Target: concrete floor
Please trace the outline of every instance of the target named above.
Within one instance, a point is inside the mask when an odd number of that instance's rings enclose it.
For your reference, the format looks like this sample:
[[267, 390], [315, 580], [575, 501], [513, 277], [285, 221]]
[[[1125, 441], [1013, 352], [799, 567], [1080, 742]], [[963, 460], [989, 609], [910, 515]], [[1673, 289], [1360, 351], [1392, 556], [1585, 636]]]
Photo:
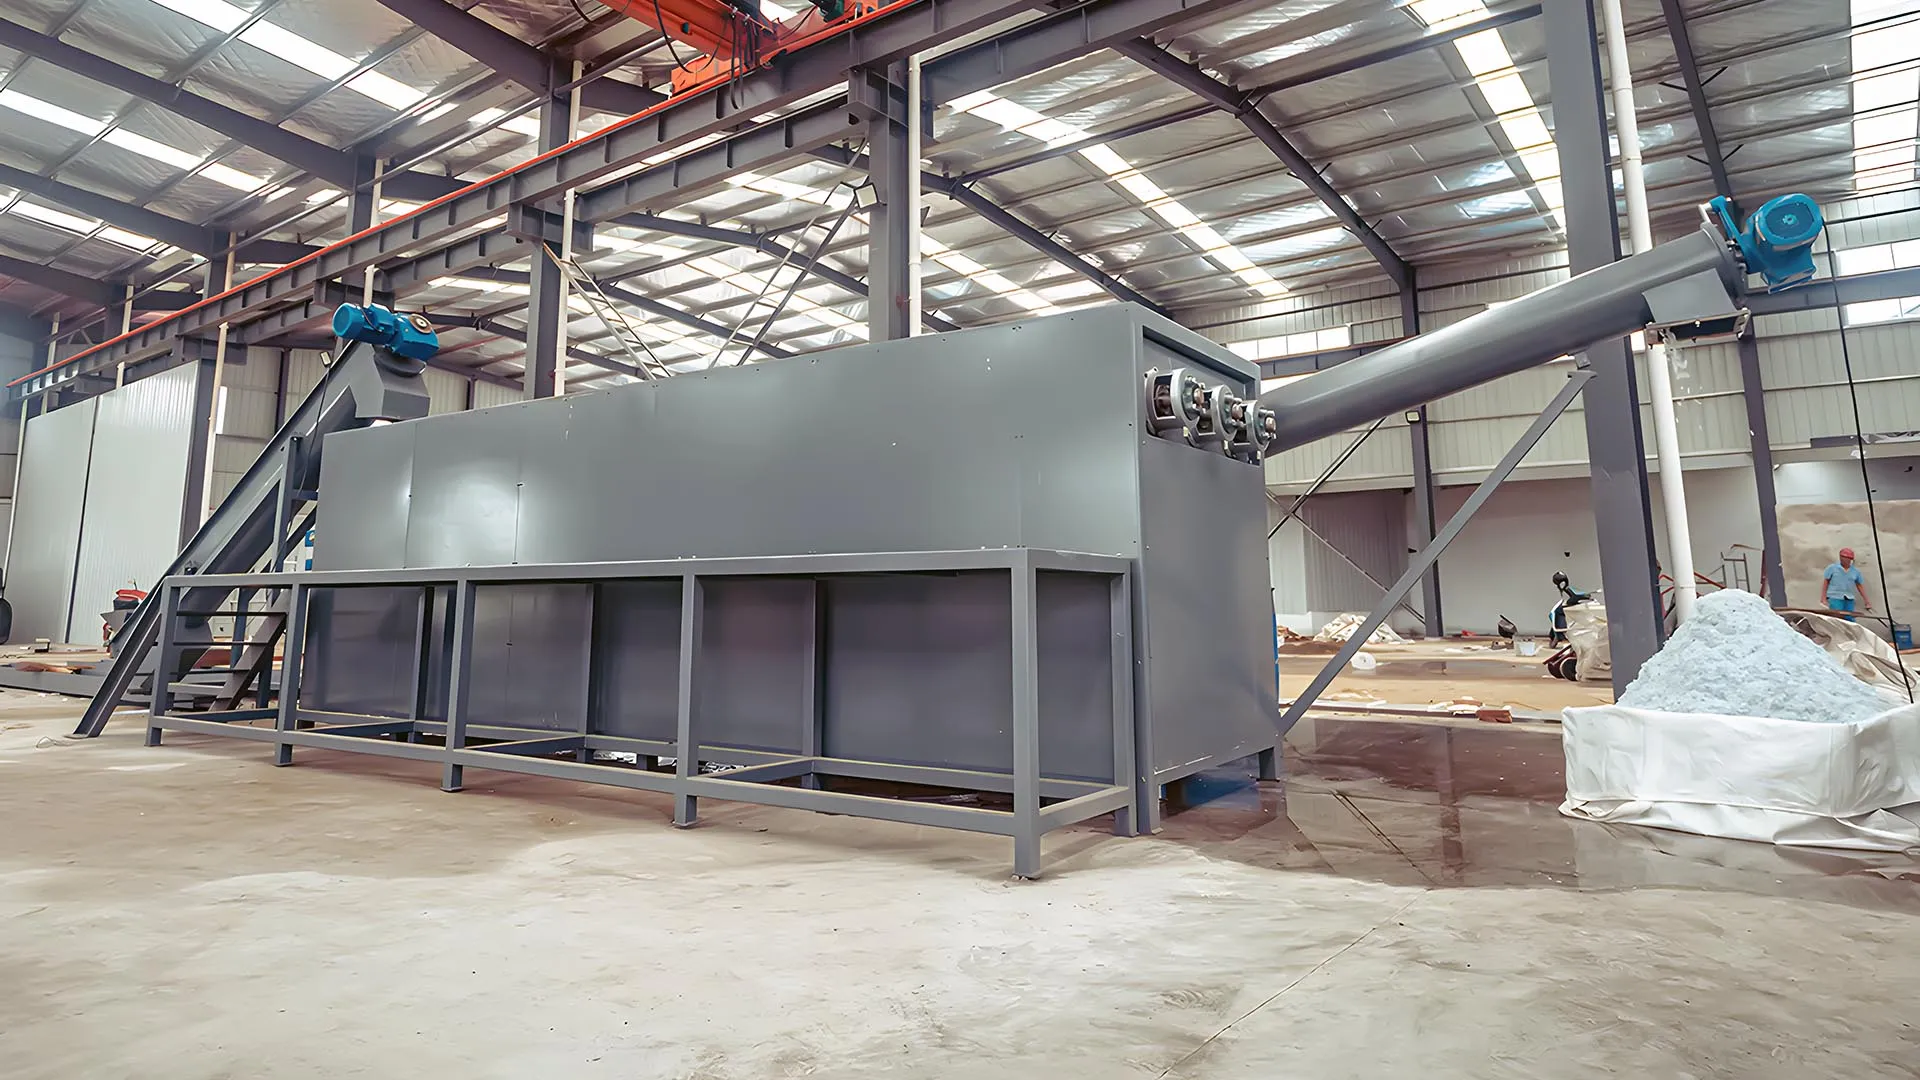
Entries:
[[467, 792], [443, 795], [429, 766], [309, 751], [295, 769], [273, 769], [260, 745], [181, 736], [150, 750], [127, 720], [93, 743], [66, 741], [75, 701], [4, 691], [0, 708], [0, 1072], [10, 1078], [407, 1076], [684, 1078], [1365, 1077], [1920, 1077], [1920, 862], [1812, 853], [1572, 822], [1557, 816], [1559, 740], [1551, 730], [1324, 719], [1302, 724], [1285, 786], [1210, 775], [1159, 837], [1119, 841], [1091, 828], [1050, 837], [1045, 879], [1012, 882], [1005, 840], [708, 801], [697, 830], [672, 830], [666, 798], [471, 770]]

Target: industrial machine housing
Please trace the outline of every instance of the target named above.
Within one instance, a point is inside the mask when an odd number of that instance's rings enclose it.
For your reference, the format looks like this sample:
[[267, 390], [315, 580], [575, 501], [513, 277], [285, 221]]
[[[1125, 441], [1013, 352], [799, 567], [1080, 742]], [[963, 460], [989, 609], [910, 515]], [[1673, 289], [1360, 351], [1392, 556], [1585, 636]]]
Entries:
[[[1136, 306], [1124, 305], [460, 413], [328, 433], [297, 683], [299, 724], [413, 720], [407, 731], [356, 729], [386, 739], [445, 734], [450, 702], [459, 694], [465, 735], [510, 744], [576, 735], [559, 753], [616, 750], [760, 767], [810, 761], [807, 776], [853, 775], [1010, 792], [1020, 769], [1016, 700], [1026, 679], [1037, 705], [1035, 780], [1059, 800], [1117, 789], [1121, 795], [1083, 804], [1091, 815], [1120, 809], [1124, 831], [1154, 827], [1160, 786], [1237, 757], [1272, 756], [1278, 737], [1260, 447], [1250, 433], [1258, 370], [1218, 345]], [[1174, 373], [1200, 410], [1185, 422], [1154, 421], [1148, 399]], [[791, 767], [702, 787], [753, 799]], [[682, 664], [692, 673], [686, 706], [695, 753], [678, 753]], [[473, 590], [468, 642], [454, 641], [462, 581]], [[687, 603], [698, 602], [697, 658], [682, 655]], [[1023, 671], [1016, 639], [1021, 618], [1033, 619], [1032, 671]], [[1020, 577], [1034, 575], [1023, 615]]]
[[[1278, 723], [1264, 538], [1263, 457], [1646, 326], [1677, 338], [1739, 329], [1750, 274], [1779, 289], [1804, 282], [1821, 219], [1805, 196], [1781, 196], [1737, 228], [1723, 208], [1695, 233], [1259, 396], [1256, 369], [1199, 336], [1128, 304], [427, 419], [417, 373], [436, 344], [426, 320], [343, 306], [336, 366], [192, 542], [146, 606], [79, 731], [96, 735], [142, 665], [155, 673], [149, 739], [171, 727], [273, 741], [281, 765], [303, 744], [440, 761], [450, 791], [470, 764], [673, 792], [678, 824], [692, 824], [697, 797], [715, 796], [973, 829], [1014, 837], [1016, 874], [1036, 874], [1043, 831], [1110, 811], [1122, 833], [1155, 827], [1160, 785], [1249, 754], [1272, 776], [1280, 737], [1592, 374], [1582, 368]], [[821, 791], [822, 779], [852, 776], [1013, 794], [1012, 814]], [[325, 493], [313, 574], [238, 573], [287, 550], [316, 475]], [[211, 619], [232, 611], [232, 672], [217, 690], [175, 681], [208, 650]], [[591, 764], [609, 748], [677, 759], [673, 775]], [[271, 644], [284, 632], [286, 658], [278, 707], [271, 707]], [[264, 594], [267, 638], [248, 639], [249, 597]], [[214, 702], [198, 716], [173, 711], [176, 691]], [[702, 760], [747, 766], [725, 779], [697, 774]], [[238, 707], [256, 681], [258, 708]]]

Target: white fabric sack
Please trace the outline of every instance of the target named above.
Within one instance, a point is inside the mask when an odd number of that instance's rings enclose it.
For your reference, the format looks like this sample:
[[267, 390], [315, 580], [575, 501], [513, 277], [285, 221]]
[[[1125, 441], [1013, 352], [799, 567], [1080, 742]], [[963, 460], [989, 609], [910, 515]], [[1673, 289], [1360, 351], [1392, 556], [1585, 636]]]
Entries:
[[1610, 705], [1564, 709], [1563, 730], [1567, 795], [1560, 812], [1576, 818], [1786, 845], [1881, 851], [1920, 848], [1920, 706], [1905, 705], [1860, 722], [1827, 724], [1740, 716], [1665, 712]]
[[1586, 682], [1611, 682], [1610, 645], [1608, 622], [1602, 594], [1596, 591], [1588, 602], [1565, 608], [1567, 641], [1575, 653], [1577, 679]]
[[1889, 644], [1862, 624], [1815, 612], [1783, 611], [1780, 616], [1797, 630], [1823, 648], [1840, 666], [1867, 684], [1883, 689], [1901, 698], [1906, 696], [1908, 683], [1914, 680], [1914, 673], [1904, 665], [1899, 653]]

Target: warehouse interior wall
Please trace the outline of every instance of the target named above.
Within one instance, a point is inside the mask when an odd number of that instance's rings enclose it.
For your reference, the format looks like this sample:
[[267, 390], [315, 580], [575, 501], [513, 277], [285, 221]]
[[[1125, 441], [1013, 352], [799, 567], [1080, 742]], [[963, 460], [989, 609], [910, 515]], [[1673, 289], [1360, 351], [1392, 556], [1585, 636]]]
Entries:
[[28, 420], [20, 473], [20, 531], [9, 566], [9, 595], [14, 607], [14, 640], [44, 638], [58, 642], [100, 641], [100, 613], [108, 609], [117, 588], [149, 589], [176, 555], [188, 484], [189, 449], [199, 371], [189, 364]]

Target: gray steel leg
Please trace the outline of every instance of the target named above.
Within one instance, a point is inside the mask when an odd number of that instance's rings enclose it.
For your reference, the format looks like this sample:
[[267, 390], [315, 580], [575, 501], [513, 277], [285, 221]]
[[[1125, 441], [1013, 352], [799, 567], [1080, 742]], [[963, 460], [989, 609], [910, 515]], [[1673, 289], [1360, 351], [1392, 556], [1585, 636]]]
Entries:
[[1039, 780], [1039, 699], [1037, 643], [1037, 574], [1024, 553], [1011, 570], [1013, 791], [1014, 839], [1014, 875], [1030, 879], [1040, 875], [1041, 836]]
[[[452, 641], [449, 660], [449, 687], [445, 736], [445, 747], [450, 751], [464, 748], [468, 721], [474, 628], [475, 586], [471, 580], [460, 580], [454, 583], [452, 613], [453, 620]], [[462, 790], [463, 782], [463, 766], [448, 761], [443, 770], [442, 789], [450, 792]]]
[[[174, 646], [174, 634], [177, 622], [179, 590], [163, 582], [160, 591], [159, 628], [150, 716], [156, 719], [167, 714], [171, 708], [171, 689]], [[163, 729], [151, 723], [147, 729], [145, 741], [146, 746], [161, 746]]]
[[[800, 757], [821, 757], [821, 734], [822, 698], [825, 682], [823, 638], [825, 633], [825, 581], [814, 580], [809, 598], [811, 633], [805, 645], [803, 668], [810, 674], [802, 693], [802, 717], [798, 751]], [[822, 786], [817, 775], [809, 773], [800, 777], [798, 782], [803, 788], [818, 789]]]
[[1280, 746], [1277, 746], [1260, 751], [1257, 756], [1257, 779], [1264, 781], [1277, 781], [1281, 779], [1280, 766]]
[[[284, 734], [296, 729], [309, 595], [308, 587], [295, 582], [289, 589], [283, 644], [282, 678], [276, 729]], [[283, 741], [275, 744], [274, 765], [287, 766], [293, 764], [293, 744]], [[262, 678], [270, 680], [271, 666], [269, 662]]]
[[1114, 812], [1113, 833], [1120, 836], [1134, 836], [1140, 834], [1140, 803], [1142, 787], [1139, 776], [1134, 715], [1134, 661], [1132, 635], [1130, 574], [1120, 574], [1110, 580], [1110, 620], [1112, 681], [1110, 694], [1113, 717], [1113, 782], [1117, 785], [1127, 785], [1133, 793], [1132, 802]]
[[1563, 387], [1428, 545], [1420, 552], [1371, 613], [1289, 707], [1279, 723], [1282, 735], [1292, 727], [1318, 698], [1421, 577], [1550, 428], [1593, 377], [1591, 370], [1582, 368], [1573, 372]]
[[584, 738], [591, 733], [596, 706], [595, 677], [595, 658], [598, 638], [600, 595], [600, 586], [596, 583], [588, 583], [587, 590], [586, 636], [581, 651], [583, 690], [583, 705], [577, 731], [583, 738], [582, 744], [575, 754], [575, 760], [582, 763], [591, 763], [592, 753], [585, 745]]
[[[678, 680], [676, 766], [676, 778], [682, 782], [698, 776], [696, 722], [697, 706], [696, 684], [697, 658], [702, 638], [703, 592], [702, 583], [695, 575], [687, 574], [682, 577], [681, 625]], [[697, 797], [676, 786], [673, 824], [677, 827], [690, 827], [697, 822], [698, 802]]]
[[[428, 689], [426, 683], [431, 644], [429, 639], [433, 623], [433, 609], [436, 586], [428, 585], [421, 587], [416, 608], [416, 622], [410, 684], [411, 690], [408, 718], [417, 722], [425, 718]], [[418, 730], [408, 730], [403, 740], [409, 743], [419, 743]]]

